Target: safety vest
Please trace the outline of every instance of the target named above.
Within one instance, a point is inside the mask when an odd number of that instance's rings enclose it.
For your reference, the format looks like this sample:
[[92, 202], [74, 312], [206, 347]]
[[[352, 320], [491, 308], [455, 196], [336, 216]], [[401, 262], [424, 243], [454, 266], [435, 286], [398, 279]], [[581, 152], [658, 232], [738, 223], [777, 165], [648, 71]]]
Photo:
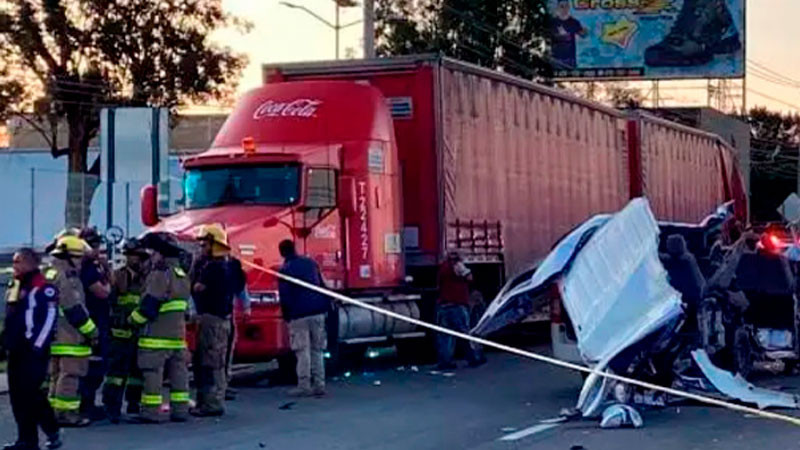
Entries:
[[[189, 279], [176, 261], [168, 260], [166, 266], [153, 269], [146, 282], [144, 295], [139, 307], [132, 312], [130, 319], [132, 323], [144, 326], [139, 335], [138, 344], [140, 349], [153, 350], [180, 350], [186, 348], [185, 333], [185, 319], [190, 291]], [[148, 318], [144, 303], [149, 301], [148, 296], [157, 298], [159, 302], [156, 317]]]
[[78, 275], [80, 267], [74, 267], [64, 260], [55, 259], [50, 267], [44, 270], [45, 279], [57, 287], [59, 294], [59, 311], [55, 337], [51, 346], [51, 355], [69, 357], [89, 357], [92, 352], [89, 343], [92, 336], [97, 336], [97, 327], [90, 317], [85, 305], [85, 296], [82, 284]]
[[114, 287], [117, 294], [115, 301], [111, 304], [111, 334], [113, 338], [123, 340], [129, 340], [135, 337], [138, 331], [137, 328], [132, 326], [128, 320], [130, 316], [140, 304], [144, 281], [128, 267], [124, 267], [114, 272]]

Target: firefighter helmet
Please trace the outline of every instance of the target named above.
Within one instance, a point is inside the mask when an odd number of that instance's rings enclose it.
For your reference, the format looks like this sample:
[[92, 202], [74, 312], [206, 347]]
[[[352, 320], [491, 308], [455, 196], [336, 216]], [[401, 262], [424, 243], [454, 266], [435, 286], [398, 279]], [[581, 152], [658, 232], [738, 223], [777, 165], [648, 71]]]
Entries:
[[81, 257], [89, 251], [91, 250], [90, 246], [82, 239], [76, 236], [67, 234], [57, 239], [53, 247], [50, 251], [50, 254], [56, 256], [60, 256]]
[[197, 234], [197, 240], [209, 240], [222, 246], [230, 250], [227, 233], [220, 224], [214, 224], [209, 224], [201, 226]]

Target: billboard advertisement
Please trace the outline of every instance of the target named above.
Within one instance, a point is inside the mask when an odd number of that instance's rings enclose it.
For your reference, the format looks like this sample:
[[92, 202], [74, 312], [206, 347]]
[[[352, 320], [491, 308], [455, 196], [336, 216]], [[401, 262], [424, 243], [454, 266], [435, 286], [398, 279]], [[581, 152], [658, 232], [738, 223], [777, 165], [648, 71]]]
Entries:
[[556, 78], [565, 79], [661, 79], [736, 78], [743, 77], [745, 60], [744, 48], [745, 12], [744, 0], [548, 0], [550, 15], [551, 58]]

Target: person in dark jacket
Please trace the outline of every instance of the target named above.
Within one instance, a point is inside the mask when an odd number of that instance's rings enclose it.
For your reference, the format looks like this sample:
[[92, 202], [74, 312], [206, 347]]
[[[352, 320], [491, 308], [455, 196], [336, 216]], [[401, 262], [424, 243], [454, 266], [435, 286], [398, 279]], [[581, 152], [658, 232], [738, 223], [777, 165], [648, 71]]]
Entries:
[[58, 304], [58, 291], [55, 286], [49, 283], [39, 269], [39, 257], [32, 249], [24, 248], [17, 251], [13, 257], [14, 278], [6, 293], [5, 344], [8, 351], [8, 372], [9, 394], [12, 410], [18, 429], [18, 438], [16, 442], [5, 446], [5, 450], [19, 450], [38, 449], [38, 427], [42, 429], [48, 437], [47, 448], [53, 449], [61, 447], [60, 431], [46, 393], [42, 388], [48, 371], [49, 359], [49, 348], [54, 334]]
[[105, 378], [108, 367], [110, 346], [111, 282], [111, 271], [107, 260], [101, 250], [103, 239], [94, 227], [82, 229], [79, 237], [85, 241], [91, 247], [91, 251], [87, 253], [81, 266], [80, 278], [85, 290], [86, 302], [86, 307], [98, 330], [98, 344], [89, 360], [89, 367], [87, 375], [81, 378], [80, 384], [81, 400], [80, 412], [83, 416], [92, 420], [99, 420], [105, 417], [105, 410], [95, 404], [97, 391], [101, 386]]
[[660, 256], [663, 265], [667, 272], [670, 285], [681, 294], [683, 301], [688, 307], [688, 317], [692, 318], [696, 316], [697, 309], [703, 299], [706, 282], [695, 257], [688, 251], [684, 237], [678, 234], [667, 236], [666, 248], [667, 254]]
[[[280, 303], [283, 315], [289, 326], [291, 348], [296, 353], [297, 363], [296, 367], [298, 382], [298, 386], [290, 391], [291, 396], [321, 396], [325, 394], [325, 375], [323, 353], [327, 345], [327, 339], [325, 323], [327, 313], [332, 306], [327, 296], [286, 280], [279, 280]], [[323, 280], [318, 264], [311, 259], [297, 254], [293, 241], [286, 240], [279, 243], [279, 251], [285, 261], [280, 270], [282, 274], [305, 282], [315, 286], [323, 286]]]
[[230, 255], [230, 247], [226, 233], [220, 225], [212, 224], [203, 227], [197, 237], [203, 247], [203, 254], [192, 272], [192, 294], [198, 316], [197, 345], [194, 356], [195, 381], [197, 386], [197, 406], [191, 413], [197, 416], [218, 416], [224, 414], [224, 403], [226, 398], [228, 349], [231, 340], [234, 299], [245, 288], [245, 278], [241, 263]]

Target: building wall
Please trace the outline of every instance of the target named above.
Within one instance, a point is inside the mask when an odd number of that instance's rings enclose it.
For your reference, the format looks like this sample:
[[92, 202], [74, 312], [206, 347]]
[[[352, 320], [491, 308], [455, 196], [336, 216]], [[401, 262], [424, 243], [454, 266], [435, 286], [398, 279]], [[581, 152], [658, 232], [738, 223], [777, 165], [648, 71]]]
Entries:
[[[186, 115], [173, 118], [171, 132], [171, 149], [177, 153], [195, 153], [203, 151], [209, 147], [214, 137], [228, 116], [220, 113], [214, 115]], [[16, 149], [46, 149], [50, 146], [40, 133], [22, 118], [16, 117], [8, 121], [9, 148]], [[57, 142], [62, 146], [67, 144], [67, 130], [66, 123], [59, 124]], [[99, 148], [98, 137], [90, 141], [90, 147]]]

